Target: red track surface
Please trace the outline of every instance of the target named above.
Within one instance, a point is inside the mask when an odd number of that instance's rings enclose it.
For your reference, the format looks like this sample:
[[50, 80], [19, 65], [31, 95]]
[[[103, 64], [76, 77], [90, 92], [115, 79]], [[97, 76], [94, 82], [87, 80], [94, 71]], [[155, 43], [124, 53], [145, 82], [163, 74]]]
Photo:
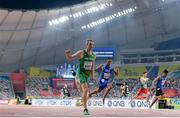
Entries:
[[[84, 115], [82, 113], [83, 108], [81, 107], [64, 107], [38, 106], [26, 106], [8, 105], [0, 105], [0, 117], [79, 117], [84, 117]], [[150, 110], [132, 109], [121, 109], [103, 108], [89, 108], [89, 109], [91, 113], [92, 114], [87, 117], [139, 117], [176, 117], [180, 118], [180, 111], [176, 110]]]

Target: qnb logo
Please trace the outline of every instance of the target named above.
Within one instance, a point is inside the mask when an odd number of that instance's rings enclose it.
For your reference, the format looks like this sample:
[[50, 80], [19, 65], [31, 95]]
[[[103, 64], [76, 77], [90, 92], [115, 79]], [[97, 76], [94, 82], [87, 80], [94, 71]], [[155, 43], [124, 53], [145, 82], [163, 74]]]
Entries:
[[180, 105], [180, 100], [176, 99], [172, 99], [171, 98], [170, 103]]
[[134, 101], [131, 102], [131, 106], [132, 108], [136, 107], [136, 102]]
[[125, 101], [113, 101], [113, 106], [118, 107], [118, 106], [123, 107], [125, 107]]
[[92, 101], [90, 99], [88, 102], [88, 106], [91, 106], [92, 105]]
[[142, 108], [140, 107], [144, 107], [148, 108], [148, 104], [146, 102], [142, 101], [138, 101], [137, 103], [137, 107]]
[[94, 101], [96, 100], [92, 101], [92, 105], [95, 106], [103, 106], [103, 105], [102, 101]]
[[112, 107], [112, 101], [108, 101], [108, 107]]
[[135, 107], [142, 108], [148, 108], [149, 107], [147, 103], [143, 101], [136, 101], [138, 102], [133, 101], [131, 104], [132, 109], [133, 108]]
[[46, 104], [51, 105], [56, 105], [57, 103], [57, 101], [48, 101], [48, 103]]

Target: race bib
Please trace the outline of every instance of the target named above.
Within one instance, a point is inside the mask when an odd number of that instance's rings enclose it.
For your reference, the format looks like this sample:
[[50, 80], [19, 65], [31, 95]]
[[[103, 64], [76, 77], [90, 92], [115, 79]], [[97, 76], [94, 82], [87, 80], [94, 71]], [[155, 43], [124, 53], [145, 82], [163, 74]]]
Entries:
[[86, 61], [85, 60], [84, 65], [85, 70], [91, 70], [92, 68], [92, 66], [93, 62], [90, 62]]
[[109, 79], [110, 77], [110, 73], [104, 73], [104, 77], [105, 79]]
[[103, 79], [101, 79], [101, 82], [104, 83], [106, 81]]

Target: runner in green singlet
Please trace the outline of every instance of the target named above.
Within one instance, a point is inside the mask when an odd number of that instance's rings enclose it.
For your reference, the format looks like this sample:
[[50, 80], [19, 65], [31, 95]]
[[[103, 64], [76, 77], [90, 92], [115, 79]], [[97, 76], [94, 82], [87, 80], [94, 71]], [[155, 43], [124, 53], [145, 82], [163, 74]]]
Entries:
[[77, 51], [77, 52], [73, 54], [69, 54], [72, 52], [69, 50], [65, 50], [65, 55], [67, 59], [71, 61], [72, 60], [79, 59], [79, 64], [76, 74], [76, 82], [78, 89], [80, 89], [81, 92], [82, 90], [82, 100], [84, 108], [84, 112], [83, 110], [84, 115], [89, 115], [89, 112], [87, 108], [88, 93], [89, 89], [88, 91], [88, 86], [87, 82], [88, 78], [92, 77], [93, 80], [94, 78], [94, 67], [95, 57], [96, 57], [94, 53], [91, 51], [93, 47], [94, 42], [91, 40], [87, 40], [86, 45], [86, 49]]

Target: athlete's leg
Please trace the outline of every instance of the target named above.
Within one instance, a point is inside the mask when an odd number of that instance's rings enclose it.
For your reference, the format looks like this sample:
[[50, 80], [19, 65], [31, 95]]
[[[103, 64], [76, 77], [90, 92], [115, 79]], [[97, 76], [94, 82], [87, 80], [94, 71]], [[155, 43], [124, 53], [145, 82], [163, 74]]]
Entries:
[[147, 90], [146, 99], [146, 100], [149, 105], [150, 94], [149, 90], [148, 92]]
[[90, 93], [89, 96], [90, 97], [93, 95], [98, 93], [102, 91], [102, 89], [98, 88], [97, 89]]
[[76, 86], [79, 93], [82, 93], [82, 88], [78, 79], [75, 79]]
[[150, 106], [150, 110], [152, 107], [156, 102], [159, 98], [164, 98], [164, 94], [162, 90], [160, 88], [156, 88], [156, 95], [152, 102]]
[[81, 85], [83, 93], [82, 96], [83, 103], [84, 109], [84, 113], [85, 115], [89, 115], [89, 113], [87, 109], [87, 105], [88, 95], [87, 97], [88, 93], [88, 84], [86, 83], [84, 83]]
[[142, 94], [141, 90], [142, 92], [142, 89], [139, 89], [136, 95], [132, 97], [129, 103], [131, 103], [133, 100], [138, 98], [138, 96]]
[[150, 105], [150, 110], [154, 104], [155, 104], [158, 99], [158, 97], [155, 97]]
[[105, 92], [103, 96], [103, 105], [105, 100], [105, 99], [107, 95], [110, 91], [112, 88], [112, 84], [110, 85], [108, 85]]

